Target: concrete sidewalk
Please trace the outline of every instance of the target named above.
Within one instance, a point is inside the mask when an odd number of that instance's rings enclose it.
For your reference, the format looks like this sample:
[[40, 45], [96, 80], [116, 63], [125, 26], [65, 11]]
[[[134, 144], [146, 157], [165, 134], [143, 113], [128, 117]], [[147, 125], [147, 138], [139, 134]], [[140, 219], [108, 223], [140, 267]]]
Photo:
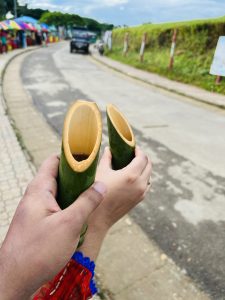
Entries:
[[[126, 217], [113, 227], [109, 233], [104, 243], [101, 253], [97, 262], [97, 276], [104, 295], [105, 299], [124, 300], [172, 300], [179, 299], [188, 300], [192, 299], [199, 300], [206, 300], [210, 298], [198, 289], [192, 281], [185, 274], [185, 270], [180, 270], [171, 259], [166, 256], [143, 232], [127, 215]], [[0, 208], [3, 207], [1, 220], [5, 217], [6, 221], [1, 228], [2, 231], [1, 240], [3, 239], [16, 206], [28, 181], [32, 178], [34, 172], [29, 157], [32, 157], [35, 166], [40, 165], [41, 161], [53, 151], [57, 152], [60, 145], [60, 141], [40, 113], [36, 111], [31, 98], [27, 92], [23, 87], [20, 76], [20, 68], [24, 59], [28, 54], [24, 53], [12, 61], [7, 68], [4, 77], [4, 94], [9, 114], [19, 135], [23, 145], [29, 153], [29, 156], [25, 155], [15, 135], [8, 119], [2, 107], [1, 109], [0, 120], [2, 125], [5, 121], [5, 127], [1, 126], [0, 145], [4, 145], [4, 150], [1, 151], [1, 155], [7, 155], [1, 161], [1, 166], [4, 172], [0, 173], [1, 187], [1, 193]], [[8, 204], [8, 195], [10, 195], [10, 199], [14, 206], [12, 207], [10, 215], [7, 208]], [[17, 170], [18, 157], [20, 164]], [[15, 193], [12, 193], [12, 188], [15, 188]], [[8, 60], [6, 58], [5, 66]]]
[[104, 56], [100, 56], [96, 50], [92, 48], [91, 51], [92, 57], [96, 60], [113, 69], [131, 77], [142, 81], [147, 83], [176, 93], [196, 100], [207, 104], [219, 107], [225, 109], [225, 96], [217, 93], [213, 93], [197, 87], [172, 80], [166, 78], [162, 76], [135, 68]]
[[2, 243], [13, 215], [20, 199], [28, 183], [32, 178], [34, 173], [34, 169], [29, 159], [24, 153], [12, 127], [5, 110], [5, 104], [3, 100], [2, 89], [2, 83], [3, 73], [6, 66], [13, 57], [27, 50], [16, 50], [5, 55], [0, 55], [0, 221], [0, 244]]

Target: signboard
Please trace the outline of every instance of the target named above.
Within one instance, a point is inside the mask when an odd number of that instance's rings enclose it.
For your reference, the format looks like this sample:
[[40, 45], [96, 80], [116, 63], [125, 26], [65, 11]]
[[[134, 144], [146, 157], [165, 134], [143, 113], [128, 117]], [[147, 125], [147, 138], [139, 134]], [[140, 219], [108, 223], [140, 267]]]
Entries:
[[216, 49], [213, 60], [210, 71], [210, 74], [215, 75], [221, 76], [225, 76], [225, 36], [220, 36], [218, 41]]

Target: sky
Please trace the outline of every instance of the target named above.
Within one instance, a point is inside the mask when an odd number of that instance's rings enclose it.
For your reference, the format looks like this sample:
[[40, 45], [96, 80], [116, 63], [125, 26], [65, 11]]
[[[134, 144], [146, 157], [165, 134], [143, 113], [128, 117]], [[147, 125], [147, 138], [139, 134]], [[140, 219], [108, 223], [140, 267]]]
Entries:
[[112, 23], [115, 25], [137, 25], [149, 22], [156, 23], [175, 21], [198, 19], [225, 16], [225, 0], [66, 0], [62, 1], [58, 0], [41, 0], [37, 1], [33, 0], [20, 0], [19, 3], [28, 3], [29, 8], [37, 8], [48, 9], [52, 11], [59, 11], [78, 14], [82, 16], [94, 18], [102, 22]]

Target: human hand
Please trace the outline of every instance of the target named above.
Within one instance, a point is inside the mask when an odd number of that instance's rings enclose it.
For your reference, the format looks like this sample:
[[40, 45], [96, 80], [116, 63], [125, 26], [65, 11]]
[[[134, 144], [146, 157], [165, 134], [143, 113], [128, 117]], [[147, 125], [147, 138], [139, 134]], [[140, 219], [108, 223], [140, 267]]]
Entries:
[[62, 211], [55, 200], [57, 185], [56, 179], [58, 171], [59, 160], [55, 154], [44, 162], [36, 176], [29, 185], [22, 200], [19, 204], [0, 252], [0, 292], [2, 300], [13, 299], [26, 299], [44, 283], [53, 278], [65, 265], [71, 257], [75, 250], [79, 240], [79, 236], [82, 226], [86, 222], [88, 217], [101, 202], [106, 190], [104, 185], [100, 183], [95, 184], [78, 198], [71, 206]]
[[91, 216], [89, 222], [91, 226], [96, 225], [99, 227], [108, 229], [142, 200], [143, 200], [149, 188], [149, 183], [152, 166], [149, 159], [138, 146], [136, 148], [135, 157], [127, 167], [116, 171], [111, 168], [111, 153], [108, 147], [105, 150], [97, 170], [96, 180], [104, 183], [107, 188], [107, 194], [101, 204]]
[[110, 227], [127, 213], [144, 198], [150, 186], [149, 183], [151, 171], [151, 162], [143, 152], [137, 146], [136, 151], [136, 156], [128, 166], [120, 170], [114, 171], [111, 166], [111, 154], [109, 148], [106, 148], [98, 167], [96, 176], [96, 180], [99, 180], [105, 184], [107, 188], [107, 193], [101, 203], [88, 219], [88, 229], [83, 243], [79, 250], [83, 252], [84, 255], [89, 257], [93, 260], [96, 260], [100, 250], [103, 241]]

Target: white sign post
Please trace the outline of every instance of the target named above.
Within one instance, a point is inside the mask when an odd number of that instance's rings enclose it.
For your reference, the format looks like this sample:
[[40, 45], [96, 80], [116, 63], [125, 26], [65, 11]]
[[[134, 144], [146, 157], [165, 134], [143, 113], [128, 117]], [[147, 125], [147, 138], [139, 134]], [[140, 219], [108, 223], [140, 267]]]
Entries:
[[108, 37], [108, 42], [107, 40], [108, 48], [111, 52], [112, 48], [112, 31], [110, 31]]
[[174, 29], [172, 40], [170, 55], [169, 67], [170, 71], [173, 67], [174, 61], [175, 50], [176, 46], [177, 33], [177, 29]]
[[128, 45], [129, 35], [130, 34], [126, 33], [124, 38], [124, 42], [123, 55], [126, 56], [128, 51], [129, 43]]
[[144, 58], [145, 44], [146, 46], [147, 37], [147, 33], [144, 33], [143, 38], [142, 36], [142, 41], [140, 51], [140, 61], [143, 62]]
[[220, 84], [221, 80], [222, 80], [222, 76], [225, 76], [225, 36], [220, 36], [218, 41], [217, 44], [213, 60], [210, 70], [210, 74], [218, 76], [216, 78], [216, 84]]

